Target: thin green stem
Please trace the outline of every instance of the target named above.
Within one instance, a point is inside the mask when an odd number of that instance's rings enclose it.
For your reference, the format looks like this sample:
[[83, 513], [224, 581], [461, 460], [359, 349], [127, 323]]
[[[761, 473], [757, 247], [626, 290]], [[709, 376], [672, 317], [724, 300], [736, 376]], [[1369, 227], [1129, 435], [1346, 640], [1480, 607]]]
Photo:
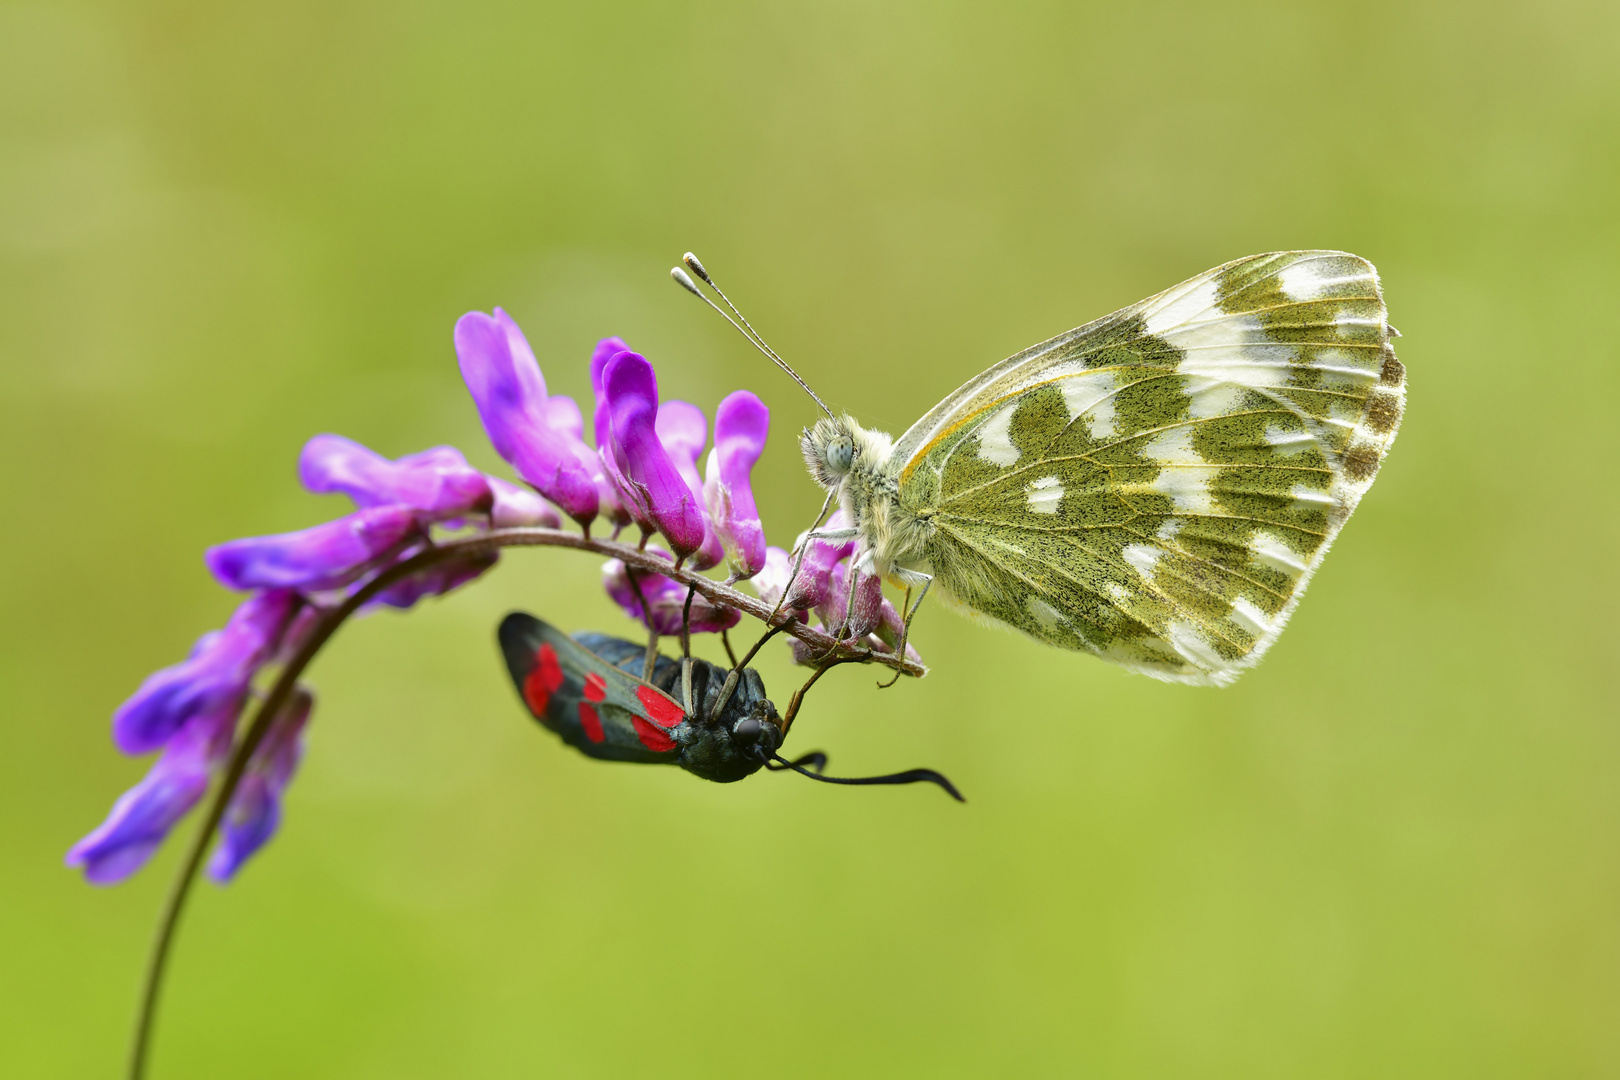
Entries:
[[380, 573], [321, 617], [291, 659], [286, 662], [236, 744], [208, 808], [188, 846], [179, 871], [165, 899], [143, 979], [126, 1075], [131, 1080], [142, 1080], [145, 1074], [162, 982], [182, 912], [209, 845], [254, 752], [291, 695], [301, 674], [341, 625], [376, 594], [396, 582], [443, 561], [518, 546], [545, 546], [571, 548], [620, 559], [639, 570], [659, 573], [688, 585], [716, 605], [731, 606], [839, 657], [839, 662], [877, 663], [917, 677], [927, 674], [924, 666], [832, 638], [801, 623], [792, 613], [784, 620], [757, 599], [635, 547], [554, 529], [513, 527], [437, 544]]

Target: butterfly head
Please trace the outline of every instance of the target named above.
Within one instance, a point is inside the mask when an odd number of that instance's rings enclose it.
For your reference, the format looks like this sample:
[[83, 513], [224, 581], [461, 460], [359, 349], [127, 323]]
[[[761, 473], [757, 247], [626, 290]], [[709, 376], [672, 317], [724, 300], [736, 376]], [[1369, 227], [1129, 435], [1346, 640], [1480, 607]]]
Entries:
[[858, 456], [856, 426], [847, 418], [824, 418], [802, 433], [800, 443], [806, 465], [817, 483], [827, 490], [836, 490], [852, 469]]

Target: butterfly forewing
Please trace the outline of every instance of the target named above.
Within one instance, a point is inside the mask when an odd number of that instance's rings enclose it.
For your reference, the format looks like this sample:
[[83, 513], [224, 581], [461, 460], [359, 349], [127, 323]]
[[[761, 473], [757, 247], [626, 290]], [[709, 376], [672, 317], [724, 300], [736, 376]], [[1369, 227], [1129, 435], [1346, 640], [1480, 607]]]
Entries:
[[925, 555], [940, 584], [961, 605], [1055, 644], [1091, 651], [1137, 670], [1176, 681], [1225, 683], [1257, 659], [1277, 635], [1327, 547], [1372, 480], [1402, 416], [1405, 372], [1395, 357], [1376, 272], [1366, 260], [1339, 252], [1272, 253], [1240, 260], [1006, 360], [968, 384], [911, 428], [896, 445], [901, 503], [935, 525]]
[[[498, 634], [516, 689], [535, 718], [583, 752], [593, 757], [644, 762], [673, 762], [677, 756], [677, 743], [671, 732], [686, 719], [680, 706], [668, 695], [617, 666], [545, 622], [525, 613], [513, 613], [504, 620]], [[634, 663], [641, 663], [639, 650]]]

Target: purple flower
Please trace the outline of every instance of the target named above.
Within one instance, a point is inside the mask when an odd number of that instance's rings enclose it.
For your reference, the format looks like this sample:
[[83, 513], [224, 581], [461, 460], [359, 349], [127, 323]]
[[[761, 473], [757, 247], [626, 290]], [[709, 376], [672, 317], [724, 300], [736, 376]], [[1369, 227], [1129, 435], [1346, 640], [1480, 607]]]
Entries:
[[271, 658], [296, 603], [296, 594], [286, 590], [273, 590], [252, 597], [239, 606], [223, 630], [207, 633], [196, 642], [187, 660], [149, 675], [137, 692], [117, 709], [112, 720], [115, 744], [126, 754], [144, 754], [160, 748], [191, 720], [238, 706], [257, 668]]
[[653, 524], [668, 542], [681, 562], [702, 548], [707, 530], [699, 500], [682, 476], [657, 435], [658, 396], [656, 378], [651, 364], [635, 353], [621, 352], [608, 361], [603, 371], [603, 390], [609, 413], [609, 445], [622, 487], [621, 493], [634, 518]]
[[228, 755], [242, 699], [241, 695], [218, 704], [211, 712], [194, 715], [170, 741], [167, 750], [140, 782], [118, 799], [104, 823], [77, 843], [66, 855], [66, 865], [82, 868], [87, 881], [96, 884], [111, 884], [124, 880], [144, 865], [173, 828], [206, 793], [212, 772]]
[[272, 721], [263, 739], [250, 756], [239, 784], [232, 796], [221, 822], [220, 842], [209, 862], [208, 871], [213, 879], [222, 883], [231, 879], [245, 861], [272, 837], [280, 823], [282, 794], [295, 772], [303, 751], [303, 734], [313, 706], [313, 696], [306, 688], [298, 687], [287, 703]]
[[597, 483], [574, 449], [579, 439], [549, 426], [557, 417], [556, 405], [549, 407], [545, 384], [531, 349], [514, 322], [498, 307], [493, 316], [471, 311], [457, 322], [454, 338], [461, 371], [493, 446], [527, 483], [585, 527], [598, 513]]
[[[660, 574], [636, 570], [635, 587], [631, 585], [628, 568], [621, 560], [613, 559], [603, 565], [603, 584], [610, 596], [635, 620], [643, 622], [643, 607], [636, 594], [637, 588], [651, 610], [650, 619], [653, 629], [662, 636], [679, 635], [688, 586]], [[742, 614], [734, 608], [716, 606], [699, 594], [693, 594], [689, 627], [693, 633], [714, 632], [736, 626]]]
[[561, 524], [561, 519], [554, 509], [539, 496], [531, 490], [492, 476], [485, 478], [493, 494], [493, 500], [490, 513], [492, 527], [499, 528], [535, 526], [558, 528]]
[[375, 560], [393, 550], [419, 529], [414, 512], [405, 506], [379, 506], [361, 510], [334, 521], [292, 533], [236, 540], [208, 549], [205, 558], [209, 568], [219, 582], [233, 589], [290, 588], [318, 591], [342, 586], [364, 571]]
[[757, 396], [747, 391], [735, 391], [721, 402], [715, 418], [715, 445], [707, 464], [707, 473], [703, 489], [709, 521], [724, 550], [727, 564], [734, 580], [752, 578], [765, 567], [766, 538], [751, 489], [751, 471], [763, 452], [769, 428], [769, 411]]
[[[656, 435], [699, 506], [703, 505], [704, 491], [697, 464], [707, 441], [707, 419], [696, 405], [681, 401], [660, 403], [655, 424]], [[719, 537], [705, 516], [705, 537], [702, 545], [687, 563], [694, 570], [705, 570], [717, 565], [724, 559], [724, 552]]]
[[372, 598], [372, 603], [407, 609], [425, 597], [443, 595], [472, 581], [494, 566], [498, 560], [498, 552], [467, 554], [434, 564], [385, 587]]
[[349, 495], [360, 508], [400, 504], [418, 512], [423, 521], [441, 520], [488, 508], [492, 496], [486, 478], [467, 463], [460, 451], [444, 445], [391, 461], [351, 440], [331, 434], [314, 436], [305, 446], [299, 460], [299, 476], [306, 489], [319, 493], [340, 492]]

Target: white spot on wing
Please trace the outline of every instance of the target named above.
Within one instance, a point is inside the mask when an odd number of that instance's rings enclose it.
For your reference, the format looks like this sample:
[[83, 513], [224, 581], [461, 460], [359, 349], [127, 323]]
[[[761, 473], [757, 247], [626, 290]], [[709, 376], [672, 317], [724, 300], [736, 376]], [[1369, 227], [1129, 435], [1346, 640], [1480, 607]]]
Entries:
[[1015, 400], [1002, 407], [983, 422], [977, 430], [980, 441], [978, 456], [982, 459], [998, 466], [1011, 466], [1017, 463], [1021, 452], [1010, 442], [1010, 424], [1017, 404]]
[[1150, 488], [1169, 497], [1177, 511], [1185, 513], [1210, 513], [1213, 509], [1208, 484], [1208, 469], [1202, 467], [1203, 459], [1191, 446], [1193, 430], [1185, 425], [1171, 428], [1159, 434], [1144, 449], [1144, 455], [1164, 465]]
[[1255, 534], [1248, 544], [1257, 562], [1288, 573], [1298, 574], [1306, 571], [1307, 565], [1283, 540], [1273, 534], [1261, 531]]
[[1167, 542], [1173, 540], [1179, 533], [1185, 524], [1185, 519], [1171, 517], [1165, 520], [1155, 534], [1158, 539]]
[[1215, 651], [1212, 645], [1192, 625], [1177, 619], [1169, 624], [1167, 638], [1172, 647], [1189, 662], [1201, 668], [1212, 670], [1220, 670], [1226, 668], [1227, 664]]
[[1301, 260], [1283, 269], [1278, 275], [1279, 285], [1286, 296], [1299, 303], [1319, 299], [1333, 288], [1373, 279], [1371, 273], [1361, 273], [1331, 277], [1331, 269], [1316, 260]]
[[1335, 316], [1334, 323], [1341, 330], [1353, 328], [1376, 328], [1381, 331], [1384, 326], [1384, 320], [1379, 317], [1371, 317], [1360, 315], [1348, 310], [1341, 311]]
[[1123, 548], [1122, 558], [1144, 578], [1151, 576], [1158, 562], [1166, 553], [1161, 549], [1143, 544], [1133, 544]]
[[1126, 602], [1134, 595], [1130, 590], [1116, 582], [1109, 582], [1106, 586], [1108, 592], [1113, 599], [1120, 602]]
[[[1291, 371], [1289, 360], [1278, 358], [1276, 350], [1265, 346], [1255, 347], [1243, 344], [1251, 338], [1250, 330], [1259, 331], [1259, 321], [1251, 316], [1231, 317], [1208, 325], [1201, 333], [1201, 345], [1186, 353], [1179, 369], [1183, 375], [1203, 377], [1210, 380], [1251, 387], [1278, 387], [1287, 385]], [[1184, 343], [1178, 338], [1176, 344], [1181, 347]], [[1245, 321], [1253, 323], [1253, 327], [1245, 326]]]
[[1194, 419], [1207, 419], [1227, 415], [1236, 410], [1242, 399], [1243, 389], [1237, 384], [1204, 376], [1195, 376], [1184, 379], [1184, 392], [1189, 396], [1189, 415]]
[[1290, 491], [1291, 497], [1298, 503], [1313, 506], [1331, 506], [1336, 501], [1331, 493], [1307, 487], [1301, 484], [1293, 487]]
[[1269, 617], [1247, 598], [1239, 597], [1232, 602], [1231, 606], [1233, 619], [1257, 636], [1263, 636], [1272, 629]]
[[1309, 448], [1315, 443], [1315, 436], [1305, 431], [1292, 431], [1273, 426], [1267, 429], [1264, 436], [1265, 442], [1282, 453], [1288, 454], [1297, 453]]
[[1216, 279], [1212, 276], [1197, 282], [1187, 291], [1162, 297], [1147, 314], [1145, 329], [1148, 334], [1156, 336], [1194, 320], [1206, 318], [1212, 313], [1218, 316]]
[[1043, 627], [1049, 630], [1066, 623], [1064, 617], [1054, 608], [1044, 601], [1031, 595], [1026, 600], [1025, 607], [1032, 617]]
[[1089, 412], [1088, 427], [1094, 439], [1108, 438], [1113, 435], [1114, 408], [1113, 395], [1118, 389], [1116, 374], [1110, 370], [1074, 375], [1058, 379], [1056, 384], [1063, 396], [1070, 422]]
[[1031, 482], [1027, 488], [1029, 509], [1032, 513], [1047, 514], [1056, 514], [1061, 500], [1064, 494], [1064, 489], [1059, 478], [1055, 476], [1046, 476]]

